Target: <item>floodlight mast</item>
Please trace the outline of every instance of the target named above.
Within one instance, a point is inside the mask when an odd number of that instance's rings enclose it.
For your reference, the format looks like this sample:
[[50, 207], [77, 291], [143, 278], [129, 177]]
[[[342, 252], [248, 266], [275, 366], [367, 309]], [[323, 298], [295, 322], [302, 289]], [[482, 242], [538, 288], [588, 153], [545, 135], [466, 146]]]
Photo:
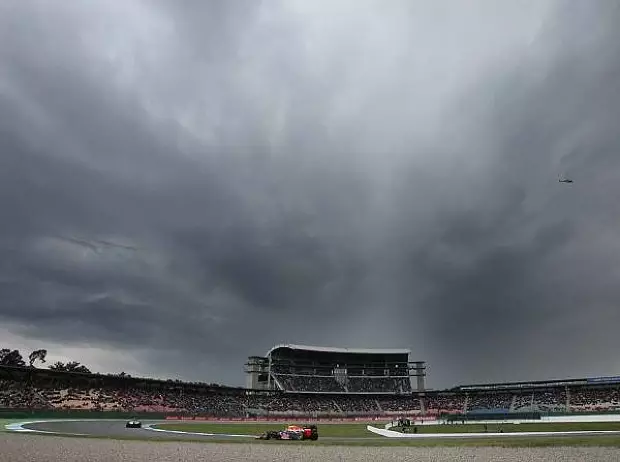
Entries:
[[[410, 372], [414, 370], [414, 373], [410, 375], [411, 378], [416, 377], [416, 384], [418, 392], [425, 392], [426, 361], [411, 361], [409, 364]], [[412, 389], [414, 388], [412, 383]]]

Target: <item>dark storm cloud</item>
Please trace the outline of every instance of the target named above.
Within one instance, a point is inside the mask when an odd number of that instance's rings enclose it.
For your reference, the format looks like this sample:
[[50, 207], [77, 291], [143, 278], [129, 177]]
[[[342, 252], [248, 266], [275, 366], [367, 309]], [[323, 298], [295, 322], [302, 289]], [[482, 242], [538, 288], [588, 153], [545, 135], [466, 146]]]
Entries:
[[[135, 373], [240, 382], [242, 360], [280, 342], [373, 347], [408, 347], [432, 365], [431, 384], [614, 372], [616, 276], [614, 272], [617, 155], [618, 51], [613, 10], [595, 1], [575, 11], [565, 3], [537, 2], [514, 6], [481, 1], [477, 11], [421, 3], [339, 2], [161, 2], [65, 4], [53, 8], [43, 1], [0, 6], [0, 218], [0, 320], [28, 346], [35, 341], [133, 353]], [[99, 351], [80, 359], [100, 369], [115, 368], [114, 360]], [[568, 188], [556, 182], [559, 173], [576, 177]]]
[[[563, 3], [551, 34], [541, 34], [539, 45], [554, 49], [542, 69], [534, 69], [536, 51], [509, 71], [482, 81], [486, 90], [472, 93], [483, 101], [469, 98], [469, 110], [478, 115], [482, 107], [482, 133], [492, 140], [496, 151], [483, 182], [468, 185], [468, 191], [477, 197], [476, 207], [442, 221], [433, 243], [415, 256], [412, 265], [431, 288], [420, 304], [425, 307], [421, 319], [441, 359], [464, 381], [523, 379], [584, 374], [614, 373], [618, 366], [610, 352], [617, 347], [612, 332], [619, 319], [614, 306], [619, 293], [613, 268], [618, 255], [616, 246], [600, 240], [616, 222], [618, 187], [610, 179], [618, 174], [618, 134], [610, 121], [617, 119], [619, 98], [617, 78], [620, 74], [619, 47], [609, 24], [609, 14], [618, 19], [618, 8], [607, 10], [603, 5], [582, 7], [573, 12]], [[576, 178], [575, 188], [560, 190], [554, 180], [559, 174]], [[575, 30], [597, 29], [594, 40], [575, 34]], [[440, 370], [437, 359], [435, 366], [438, 375], [446, 373]]]

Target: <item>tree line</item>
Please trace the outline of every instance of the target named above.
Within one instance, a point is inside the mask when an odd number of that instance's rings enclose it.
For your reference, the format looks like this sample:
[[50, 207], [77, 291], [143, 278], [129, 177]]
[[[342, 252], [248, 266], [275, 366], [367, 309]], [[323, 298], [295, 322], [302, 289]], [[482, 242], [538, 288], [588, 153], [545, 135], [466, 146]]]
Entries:
[[[46, 363], [47, 351], [46, 349], [40, 349], [32, 351], [28, 356], [27, 362], [19, 351], [20, 350], [6, 348], [2, 348], [0, 351], [0, 366], [25, 367], [35, 368], [37, 362], [42, 364]], [[48, 369], [55, 371], [68, 372], [91, 373], [91, 371], [85, 366], [76, 361], [72, 361], [65, 363], [58, 361], [48, 366]]]

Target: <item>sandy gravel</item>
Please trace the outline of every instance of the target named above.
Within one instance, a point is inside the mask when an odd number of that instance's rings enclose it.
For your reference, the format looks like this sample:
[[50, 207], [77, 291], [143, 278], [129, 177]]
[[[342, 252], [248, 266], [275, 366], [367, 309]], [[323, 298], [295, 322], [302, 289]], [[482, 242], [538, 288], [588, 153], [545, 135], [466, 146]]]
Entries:
[[527, 449], [509, 448], [395, 448], [377, 447], [373, 448], [290, 445], [212, 444], [173, 442], [144, 442], [84, 439], [33, 435], [0, 433], [0, 462], [51, 462], [55, 461], [74, 462], [141, 462], [160, 461], [164, 462], [197, 461], [282, 461], [290, 462], [362, 461], [385, 461], [449, 461], [540, 462], [580, 461], [585, 462], [620, 461], [620, 450], [611, 448], [537, 448]]

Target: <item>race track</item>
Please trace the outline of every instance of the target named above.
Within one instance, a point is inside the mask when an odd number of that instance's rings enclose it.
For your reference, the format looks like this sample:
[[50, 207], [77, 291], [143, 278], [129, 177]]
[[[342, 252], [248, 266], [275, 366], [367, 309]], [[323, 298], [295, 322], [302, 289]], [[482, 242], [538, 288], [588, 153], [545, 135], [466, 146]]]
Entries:
[[[255, 438], [250, 435], [222, 434], [189, 433], [148, 429], [148, 426], [167, 423], [171, 421], [143, 421], [143, 428], [137, 429], [125, 429], [125, 421], [115, 420], [62, 420], [53, 421], [40, 421], [21, 424], [21, 431], [17, 424], [13, 427], [13, 431], [75, 436], [84, 436], [114, 438], [135, 438], [139, 439], [172, 441], [185, 440], [189, 441], [204, 440], [225, 440], [229, 439], [251, 441]], [[322, 437], [321, 440], [332, 441], [359, 441], [360, 438], [328, 437]], [[385, 437], [376, 437], [362, 438], [365, 441], [385, 441]], [[272, 428], [277, 429], [282, 426], [282, 422], [276, 422]], [[195, 422], [182, 422], [189, 425]]]
[[[254, 437], [249, 435], [227, 434], [208, 434], [200, 432], [183, 432], [153, 429], [148, 426], [171, 422], [167, 421], [143, 421], [143, 428], [137, 429], [125, 429], [125, 421], [117, 420], [49, 420], [14, 424], [7, 426], [8, 430], [28, 433], [51, 434], [61, 436], [81, 436], [120, 439], [130, 439], [172, 441], [212, 441], [233, 440], [251, 442]], [[569, 438], [577, 436], [585, 436], [592, 437], [601, 436], [620, 435], [620, 431], [603, 431], [599, 432], [581, 431], [568, 432], [562, 432], [521, 433], [486, 434], [478, 433], [470, 433], [398, 435], [410, 439], [474, 439], [495, 438], [499, 436], [503, 439], [526, 436], [530, 438], [542, 437]], [[394, 439], [381, 434], [382, 432], [377, 431], [377, 436], [363, 438], [345, 437], [323, 437], [319, 440], [345, 443], [355, 441], [384, 441]], [[278, 428], [282, 423], [274, 423], [274, 428]]]
[[[143, 421], [143, 428], [133, 429], [129, 429], [125, 428], [125, 421], [117, 420], [65, 420], [61, 421], [43, 421], [28, 423], [21, 425], [23, 429], [38, 433], [78, 436], [89, 436], [113, 438], [129, 438], [178, 441], [179, 440], [199, 440], [239, 438], [239, 436], [231, 435], [223, 435], [189, 434], [166, 432], [149, 430], [146, 426], [166, 423], [166, 421]], [[243, 438], [250, 440], [252, 437], [244, 436]]]

